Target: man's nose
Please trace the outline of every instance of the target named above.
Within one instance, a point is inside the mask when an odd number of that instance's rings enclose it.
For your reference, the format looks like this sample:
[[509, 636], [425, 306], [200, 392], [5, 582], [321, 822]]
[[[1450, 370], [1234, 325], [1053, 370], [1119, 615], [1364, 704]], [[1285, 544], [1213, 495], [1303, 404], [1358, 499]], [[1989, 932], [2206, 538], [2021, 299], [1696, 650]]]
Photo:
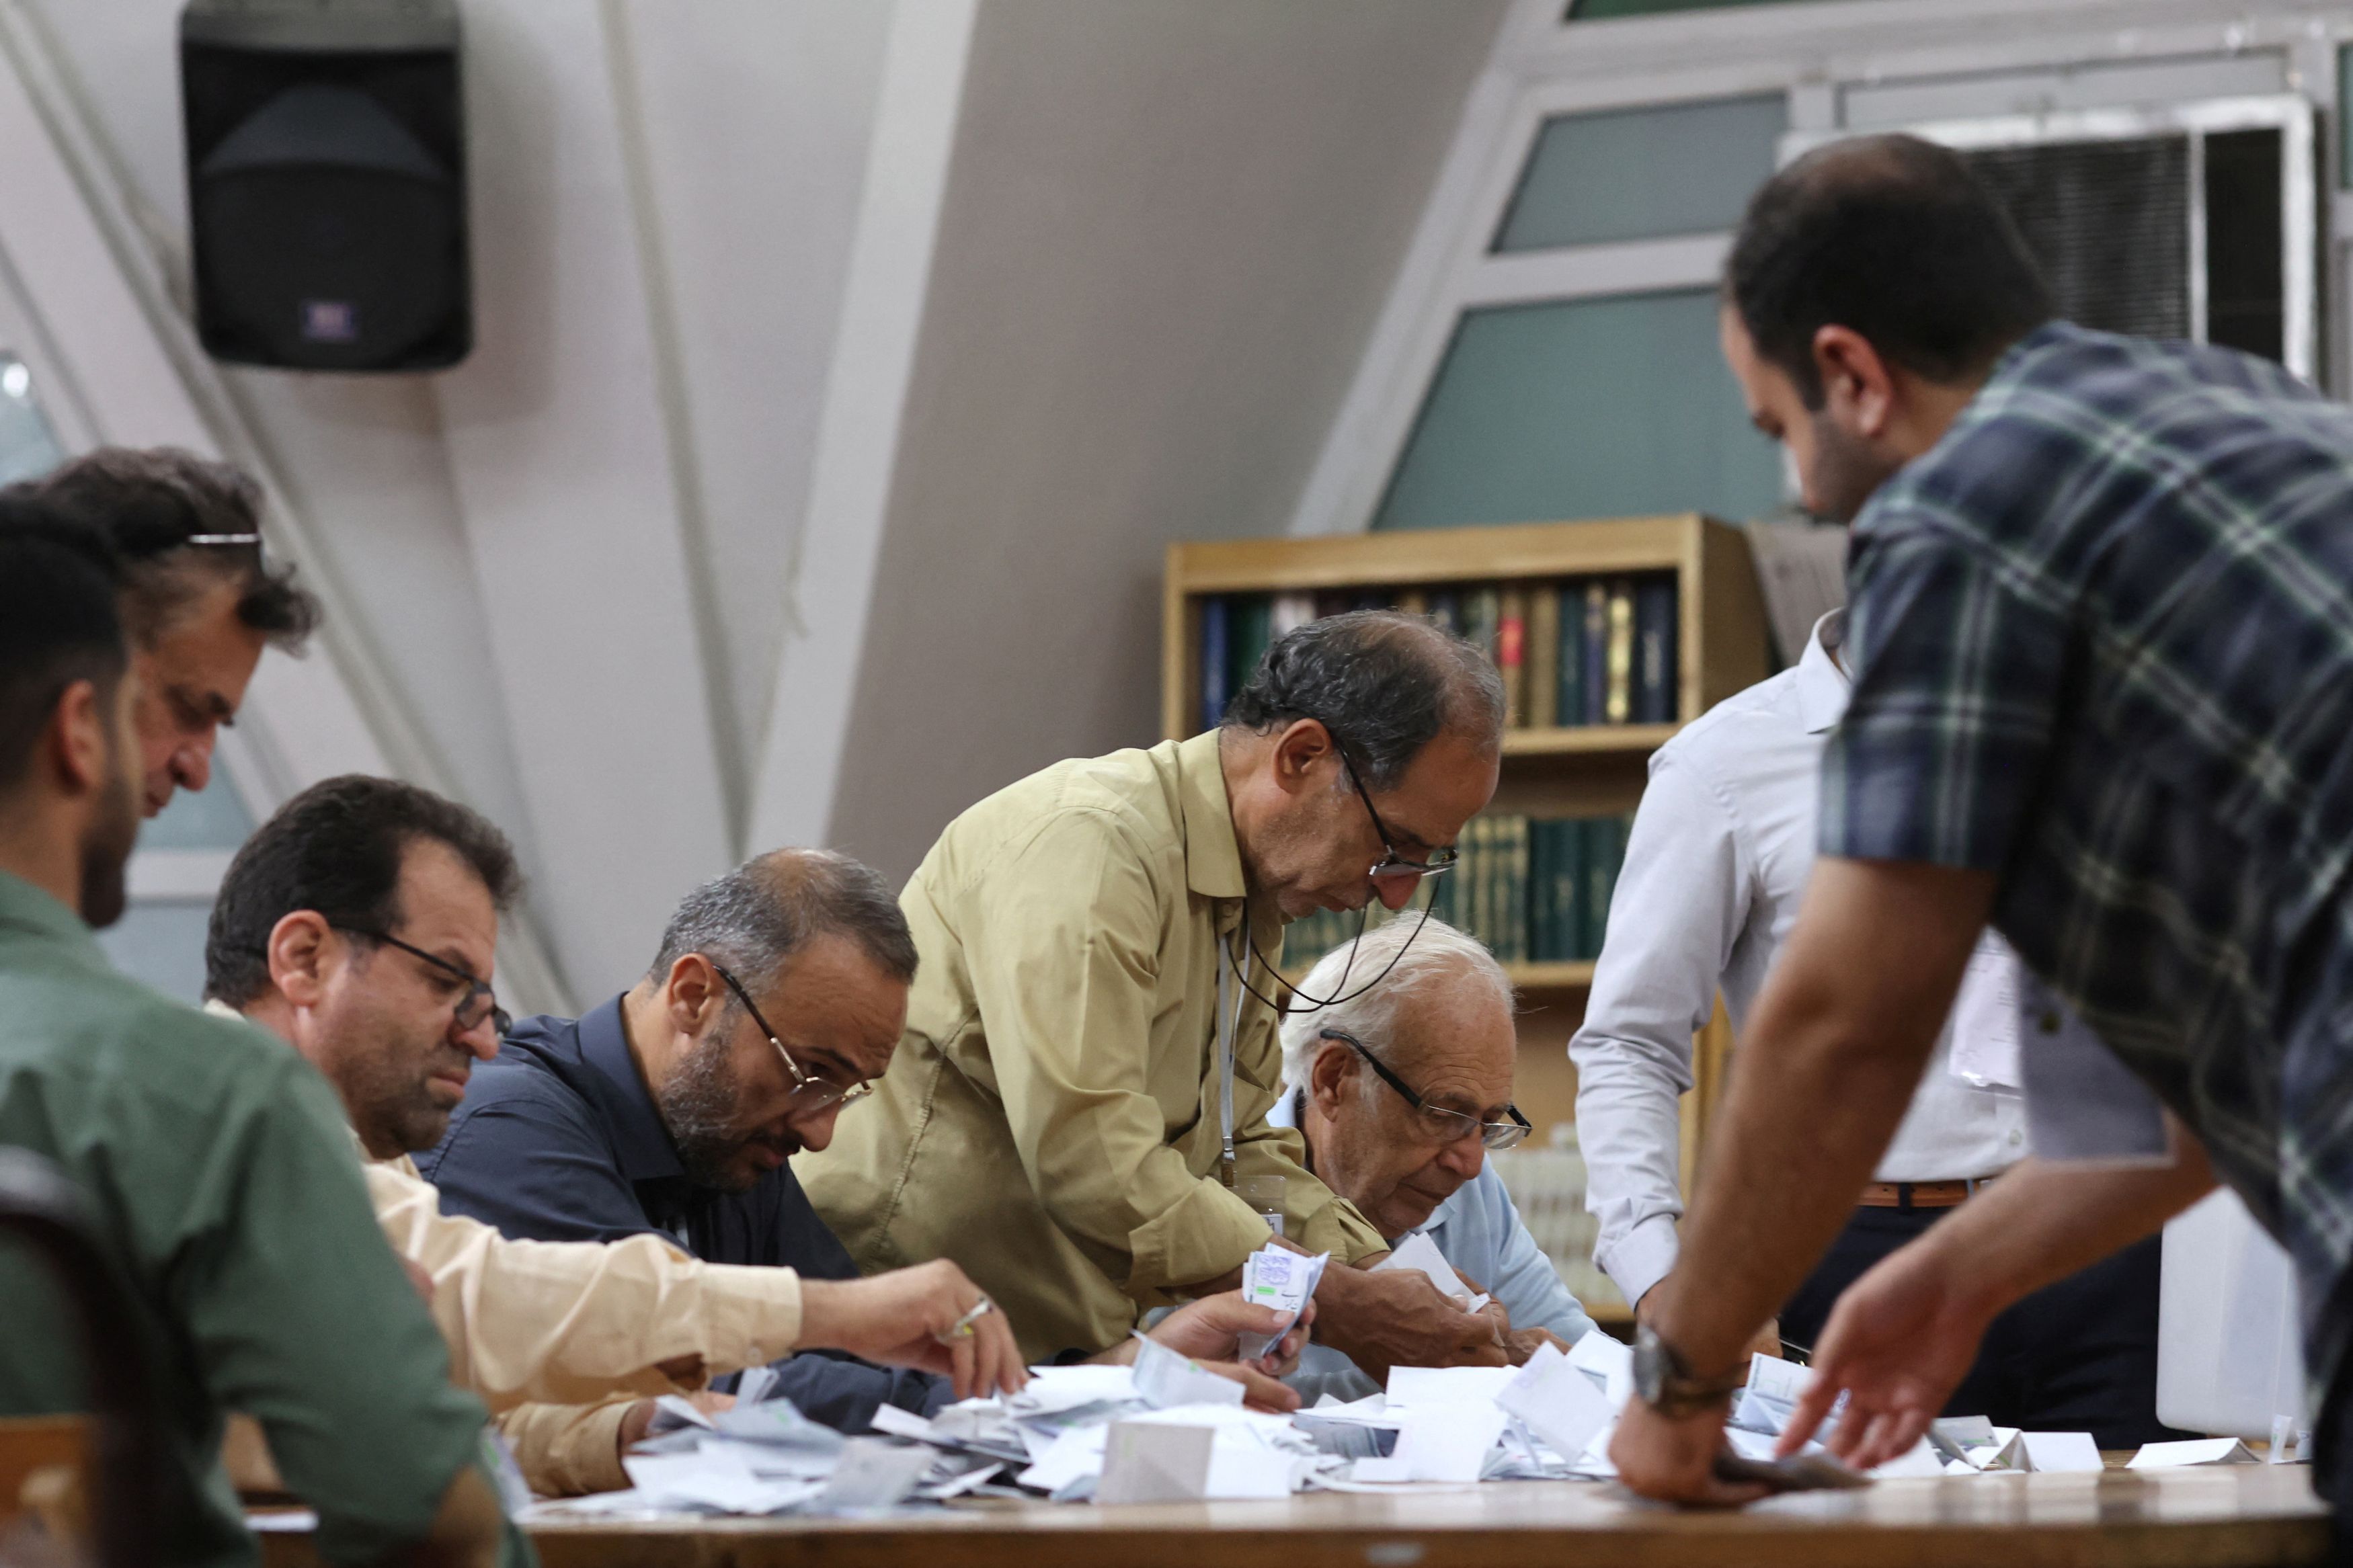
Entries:
[[1402, 909], [1410, 902], [1418, 889], [1420, 879], [1415, 875], [1376, 878], [1374, 881], [1376, 895], [1387, 909], [1395, 911]]
[[807, 1119], [794, 1123], [794, 1129], [803, 1147], [808, 1151], [822, 1152], [828, 1148], [841, 1108], [839, 1101]]
[[501, 1047], [493, 1017], [486, 1016], [471, 1027], [455, 1033], [456, 1040], [477, 1059], [487, 1062], [496, 1058]]
[[201, 734], [185, 738], [173, 752], [171, 769], [175, 784], [192, 793], [199, 793], [206, 787], [210, 774], [210, 763], [216, 738], [215, 731], [208, 726]]
[[1480, 1138], [1472, 1134], [1449, 1143], [1440, 1153], [1440, 1163], [1465, 1182], [1477, 1178], [1482, 1169], [1485, 1149]]

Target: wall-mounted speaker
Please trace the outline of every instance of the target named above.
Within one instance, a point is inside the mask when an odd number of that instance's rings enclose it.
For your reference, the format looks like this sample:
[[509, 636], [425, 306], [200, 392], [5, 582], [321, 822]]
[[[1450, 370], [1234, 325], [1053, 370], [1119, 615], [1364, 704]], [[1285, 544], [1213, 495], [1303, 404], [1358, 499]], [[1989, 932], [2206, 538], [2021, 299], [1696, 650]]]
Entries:
[[454, 0], [190, 0], [179, 18], [195, 313], [202, 345], [216, 359], [309, 371], [420, 371], [449, 366], [466, 357], [472, 341], [459, 24]]

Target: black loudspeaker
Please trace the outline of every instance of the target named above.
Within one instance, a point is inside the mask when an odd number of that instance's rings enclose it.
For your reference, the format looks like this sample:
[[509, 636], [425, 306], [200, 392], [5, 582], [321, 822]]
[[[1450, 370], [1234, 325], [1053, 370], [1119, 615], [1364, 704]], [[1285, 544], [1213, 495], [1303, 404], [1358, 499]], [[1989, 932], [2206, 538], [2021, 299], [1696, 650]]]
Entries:
[[343, 371], [417, 371], [448, 367], [466, 357], [472, 341], [459, 21], [453, 0], [189, 0], [179, 24], [196, 319], [203, 347], [219, 360], [286, 368]]

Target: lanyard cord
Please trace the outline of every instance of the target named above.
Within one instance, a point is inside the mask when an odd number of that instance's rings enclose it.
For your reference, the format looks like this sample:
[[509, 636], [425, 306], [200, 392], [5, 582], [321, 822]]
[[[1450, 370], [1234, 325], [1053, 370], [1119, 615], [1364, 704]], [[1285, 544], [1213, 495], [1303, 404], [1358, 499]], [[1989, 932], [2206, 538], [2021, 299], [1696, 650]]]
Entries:
[[[1354, 992], [1323, 997], [1311, 996], [1282, 979], [1279, 968], [1249, 941], [1246, 928], [1243, 935], [1250, 952], [1284, 992], [1303, 1006], [1277, 1001], [1250, 986], [1246, 975], [1240, 978], [1242, 988], [1282, 1016], [1310, 1013], [1354, 1000], [1378, 985], [1392, 972], [1430, 918], [1430, 910], [1426, 904], [1413, 931], [1378, 974]], [[1359, 930], [1350, 944], [1350, 953], [1334, 990], [1345, 993], [1353, 966], [1356, 942], [1362, 938], [1369, 920], [1369, 901], [1360, 915]]]

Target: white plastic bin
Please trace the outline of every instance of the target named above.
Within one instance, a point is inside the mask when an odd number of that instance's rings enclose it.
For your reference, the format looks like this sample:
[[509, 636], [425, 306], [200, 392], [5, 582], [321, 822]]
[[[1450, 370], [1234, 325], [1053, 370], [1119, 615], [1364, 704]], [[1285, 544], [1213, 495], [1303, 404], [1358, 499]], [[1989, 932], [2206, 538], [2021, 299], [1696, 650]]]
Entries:
[[2169, 1426], [2217, 1436], [2269, 1438], [2276, 1416], [2289, 1416], [2295, 1427], [2307, 1427], [2294, 1273], [2284, 1251], [2260, 1227], [2236, 1194], [2224, 1187], [2168, 1223], [2163, 1232], [2157, 1414]]

